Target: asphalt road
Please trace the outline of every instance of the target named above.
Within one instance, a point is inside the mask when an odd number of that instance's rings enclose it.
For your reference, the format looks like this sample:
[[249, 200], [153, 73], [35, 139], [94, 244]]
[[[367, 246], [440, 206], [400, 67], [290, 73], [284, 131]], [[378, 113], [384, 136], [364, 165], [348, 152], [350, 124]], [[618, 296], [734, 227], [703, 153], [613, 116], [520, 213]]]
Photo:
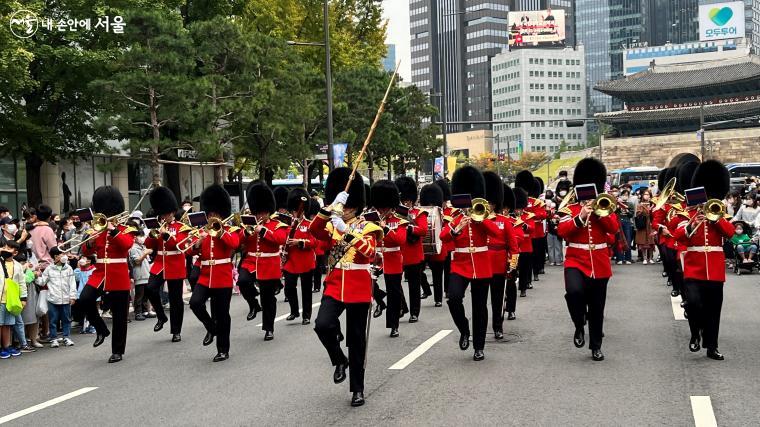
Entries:
[[[211, 363], [215, 348], [200, 346], [205, 330], [187, 308], [182, 343], [171, 343], [167, 326], [160, 334], [152, 333], [153, 321], [130, 323], [126, 357], [120, 364], [107, 364], [109, 342], [94, 350], [91, 336], [75, 335], [76, 347], [43, 350], [0, 362], [0, 378], [5, 392], [0, 400], [0, 418], [90, 386], [97, 389], [10, 420], [9, 425], [215, 425], [487, 425], [657, 425], [680, 426], [700, 425], [713, 414], [719, 426], [757, 425], [760, 421], [760, 354], [760, 275], [728, 276], [719, 342], [727, 360], [719, 363], [688, 351], [689, 328], [685, 320], [675, 320], [668, 289], [663, 284], [660, 266], [617, 266], [608, 293], [604, 342], [605, 362], [592, 362], [588, 349], [576, 349], [572, 343], [573, 328], [565, 305], [561, 267], [550, 267], [526, 298], [519, 298], [517, 320], [505, 323], [506, 340], [496, 343], [489, 334], [483, 362], [472, 361], [472, 350], [459, 351], [456, 330], [444, 337], [402, 370], [388, 369], [442, 330], [455, 330], [447, 309], [433, 307], [432, 297], [424, 301], [419, 324], [402, 323], [399, 338], [389, 338], [382, 319], [373, 319], [366, 382], [366, 406], [350, 408], [348, 383], [332, 384], [332, 366], [311, 327], [281, 320], [276, 323], [274, 341], [264, 343], [258, 320], [245, 322], [246, 307], [240, 296], [233, 297], [231, 359], [222, 363]], [[692, 403], [691, 396], [709, 396], [710, 404]], [[288, 313], [280, 295], [277, 316]]]

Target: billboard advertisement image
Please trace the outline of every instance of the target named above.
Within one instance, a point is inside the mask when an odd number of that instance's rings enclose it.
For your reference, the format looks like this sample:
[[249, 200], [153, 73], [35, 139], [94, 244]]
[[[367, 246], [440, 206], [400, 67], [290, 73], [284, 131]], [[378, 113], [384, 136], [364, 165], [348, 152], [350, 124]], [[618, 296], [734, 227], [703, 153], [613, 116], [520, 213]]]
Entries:
[[699, 6], [699, 37], [700, 41], [707, 41], [738, 38], [745, 37], [745, 26], [744, 1], [735, 1], [726, 3], [708, 4]]
[[509, 42], [510, 48], [549, 46], [564, 46], [565, 42], [565, 10], [559, 10], [553, 11], [550, 9], [547, 10], [510, 12], [508, 16], [509, 34]]

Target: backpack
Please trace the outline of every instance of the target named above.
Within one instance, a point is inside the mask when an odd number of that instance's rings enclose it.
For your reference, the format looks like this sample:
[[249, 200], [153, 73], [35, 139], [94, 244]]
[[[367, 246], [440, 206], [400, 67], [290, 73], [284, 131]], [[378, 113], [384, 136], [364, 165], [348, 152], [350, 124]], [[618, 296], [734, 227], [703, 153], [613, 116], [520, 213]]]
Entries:
[[635, 227], [638, 230], [642, 230], [646, 229], [647, 224], [647, 220], [646, 215], [640, 214], [636, 215], [634, 219]]

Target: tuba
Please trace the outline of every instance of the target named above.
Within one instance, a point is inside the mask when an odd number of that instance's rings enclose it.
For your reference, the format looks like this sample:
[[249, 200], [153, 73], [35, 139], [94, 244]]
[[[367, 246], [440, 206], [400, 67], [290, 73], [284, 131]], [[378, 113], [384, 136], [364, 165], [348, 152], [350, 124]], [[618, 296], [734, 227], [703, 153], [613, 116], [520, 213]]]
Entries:
[[657, 203], [654, 205], [653, 210], [657, 210], [662, 208], [665, 204], [670, 203], [680, 203], [684, 201], [684, 196], [676, 191], [675, 187], [677, 180], [674, 176], [668, 182], [659, 194]]
[[473, 198], [472, 201], [472, 206], [469, 213], [470, 218], [475, 222], [481, 222], [489, 216], [490, 212], [489, 202], [482, 198]]

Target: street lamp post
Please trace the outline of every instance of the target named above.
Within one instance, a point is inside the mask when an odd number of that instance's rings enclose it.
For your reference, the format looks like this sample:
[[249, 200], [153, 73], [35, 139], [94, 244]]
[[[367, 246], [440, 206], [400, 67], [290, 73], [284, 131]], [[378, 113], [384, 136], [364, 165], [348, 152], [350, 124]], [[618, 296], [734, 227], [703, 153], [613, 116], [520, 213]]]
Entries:
[[324, 41], [325, 50], [326, 84], [327, 108], [328, 145], [327, 148], [328, 165], [329, 169], [333, 169], [333, 149], [332, 149], [334, 141], [333, 128], [333, 104], [332, 89], [331, 66], [330, 41], [329, 30], [329, 13], [328, 0], [324, 0], [323, 5], [324, 10], [323, 15]]

